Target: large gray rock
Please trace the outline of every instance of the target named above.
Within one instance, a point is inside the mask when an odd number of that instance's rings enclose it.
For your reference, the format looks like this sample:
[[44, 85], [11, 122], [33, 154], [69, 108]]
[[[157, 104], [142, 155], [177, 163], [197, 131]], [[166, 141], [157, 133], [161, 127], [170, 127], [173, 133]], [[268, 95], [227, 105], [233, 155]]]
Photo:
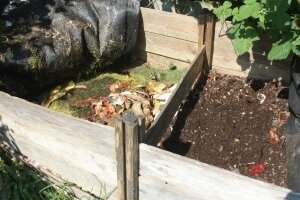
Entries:
[[17, 0], [9, 2], [1, 0], [0, 11], [3, 11], [1, 19], [5, 22], [0, 34], [4, 36], [0, 46], [0, 74], [8, 73], [17, 75], [24, 72], [28, 77], [32, 77], [42, 85], [69, 77], [81, 72], [91, 71], [108, 65], [132, 49], [136, 45], [139, 16], [139, 0]]

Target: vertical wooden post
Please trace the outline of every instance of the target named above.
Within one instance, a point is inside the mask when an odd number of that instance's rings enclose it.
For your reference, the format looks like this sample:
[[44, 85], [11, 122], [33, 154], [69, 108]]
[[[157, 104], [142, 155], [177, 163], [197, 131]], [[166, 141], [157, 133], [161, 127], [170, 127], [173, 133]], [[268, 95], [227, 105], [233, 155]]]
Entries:
[[136, 117], [133, 113], [125, 112], [122, 117], [119, 117], [116, 121], [115, 129], [116, 131], [116, 143], [117, 175], [117, 185], [119, 193], [119, 199], [124, 200], [139, 200], [139, 183], [138, 179], [139, 173], [139, 142], [143, 140], [138, 137], [143, 137], [145, 133], [145, 118], [142, 116]]
[[125, 115], [123, 115], [123, 120], [125, 124], [125, 132], [126, 136], [125, 136], [126, 164], [126, 177], [127, 181], [126, 184], [126, 192], [127, 200], [138, 200], [139, 196], [139, 185], [138, 181], [139, 165], [139, 142], [138, 138], [139, 132], [139, 125], [138, 118], [133, 114], [129, 113], [125, 113]]
[[117, 118], [115, 126], [115, 141], [116, 151], [117, 171], [117, 181], [118, 195], [118, 199], [121, 200], [126, 200], [126, 175], [125, 156], [125, 132], [124, 125], [122, 117], [118, 117], [120, 118]]
[[214, 15], [206, 15], [205, 20], [206, 18], [206, 25], [205, 36], [206, 54], [206, 58], [207, 66], [210, 70], [212, 67], [213, 51], [214, 43], [215, 25], [215, 19]]
[[206, 24], [205, 15], [200, 15], [198, 21], [198, 50], [200, 50], [204, 44], [205, 43], [204, 39], [205, 41], [205, 28]]
[[138, 116], [139, 132], [139, 143], [143, 142], [144, 140], [146, 130], [145, 125], [145, 117], [143, 116]]

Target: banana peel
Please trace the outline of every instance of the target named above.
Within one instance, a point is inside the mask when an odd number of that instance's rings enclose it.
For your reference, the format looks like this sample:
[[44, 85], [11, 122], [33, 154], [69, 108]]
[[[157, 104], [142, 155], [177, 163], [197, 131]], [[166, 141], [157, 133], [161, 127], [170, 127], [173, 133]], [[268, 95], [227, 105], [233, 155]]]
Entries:
[[76, 89], [86, 89], [86, 86], [84, 85], [76, 85], [73, 81], [69, 81], [67, 85], [63, 87], [59, 86], [56, 87], [50, 91], [50, 93], [49, 98], [42, 103], [43, 106], [45, 107], [49, 107], [53, 101], [54, 101], [66, 95], [72, 91]]

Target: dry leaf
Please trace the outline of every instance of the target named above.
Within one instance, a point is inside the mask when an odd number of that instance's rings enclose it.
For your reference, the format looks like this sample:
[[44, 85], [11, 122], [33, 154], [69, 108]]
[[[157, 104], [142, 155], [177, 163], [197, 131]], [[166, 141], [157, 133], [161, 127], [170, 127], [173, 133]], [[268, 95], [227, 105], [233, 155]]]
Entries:
[[138, 116], [141, 115], [141, 116], [145, 116], [143, 111], [142, 108], [142, 103], [140, 102], [136, 102], [138, 101], [134, 102], [131, 108], [133, 113]]
[[127, 88], [128, 88], [128, 84], [126, 83], [115, 83], [111, 85], [110, 86], [110, 90], [112, 93], [116, 93], [122, 91]]
[[271, 129], [270, 127], [269, 134], [269, 143], [273, 144], [277, 144], [279, 141], [280, 140], [278, 134], [278, 129], [274, 127], [272, 127]]
[[162, 93], [163, 91], [167, 86], [167, 85], [163, 83], [159, 83], [151, 81], [149, 82], [148, 83], [147, 87], [150, 92], [158, 93]]
[[55, 87], [55, 88], [51, 90], [50, 95], [50, 96], [54, 96], [55, 95], [61, 91], [61, 86], [59, 86]]

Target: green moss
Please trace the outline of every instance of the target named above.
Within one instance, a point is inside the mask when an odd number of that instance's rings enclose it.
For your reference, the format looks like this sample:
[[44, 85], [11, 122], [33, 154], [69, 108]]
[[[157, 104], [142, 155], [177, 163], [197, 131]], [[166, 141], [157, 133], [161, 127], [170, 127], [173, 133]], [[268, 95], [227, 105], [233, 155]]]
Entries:
[[70, 106], [67, 100], [68, 99], [59, 99], [59, 100], [52, 102], [50, 106], [49, 107], [51, 110], [62, 113], [68, 115], [70, 115], [76, 117], [85, 117], [87, 113], [87, 108], [75, 108]]
[[177, 70], [172, 70], [150, 67], [146, 65], [141, 65], [143, 66], [136, 67], [132, 69], [131, 70], [131, 75], [134, 76], [139, 79], [143, 79], [145, 83], [146, 82], [149, 81], [153, 75], [156, 75], [160, 82], [162, 82], [168, 84], [174, 84], [178, 83], [182, 76], [186, 70], [185, 69]]
[[134, 68], [129, 69], [129, 75], [126, 75], [113, 72], [109, 72], [103, 73], [91, 79], [78, 82], [77, 85], [85, 85], [87, 89], [77, 89], [63, 98], [55, 101], [51, 103], [50, 109], [59, 112], [77, 117], [82, 117], [86, 116], [89, 108], [74, 108], [69, 105], [69, 100], [83, 100], [92, 97], [96, 98], [100, 96], [109, 96], [110, 92], [109, 88], [111, 84], [118, 82], [123, 83], [128, 83], [129, 87], [133, 88], [138, 85], [145, 85], [151, 80], [153, 80], [153, 76], [156, 76], [159, 81], [168, 84], [173, 84], [178, 83], [185, 71], [186, 70], [172, 70], [155, 68], [151, 68], [146, 65], [142, 65]]

